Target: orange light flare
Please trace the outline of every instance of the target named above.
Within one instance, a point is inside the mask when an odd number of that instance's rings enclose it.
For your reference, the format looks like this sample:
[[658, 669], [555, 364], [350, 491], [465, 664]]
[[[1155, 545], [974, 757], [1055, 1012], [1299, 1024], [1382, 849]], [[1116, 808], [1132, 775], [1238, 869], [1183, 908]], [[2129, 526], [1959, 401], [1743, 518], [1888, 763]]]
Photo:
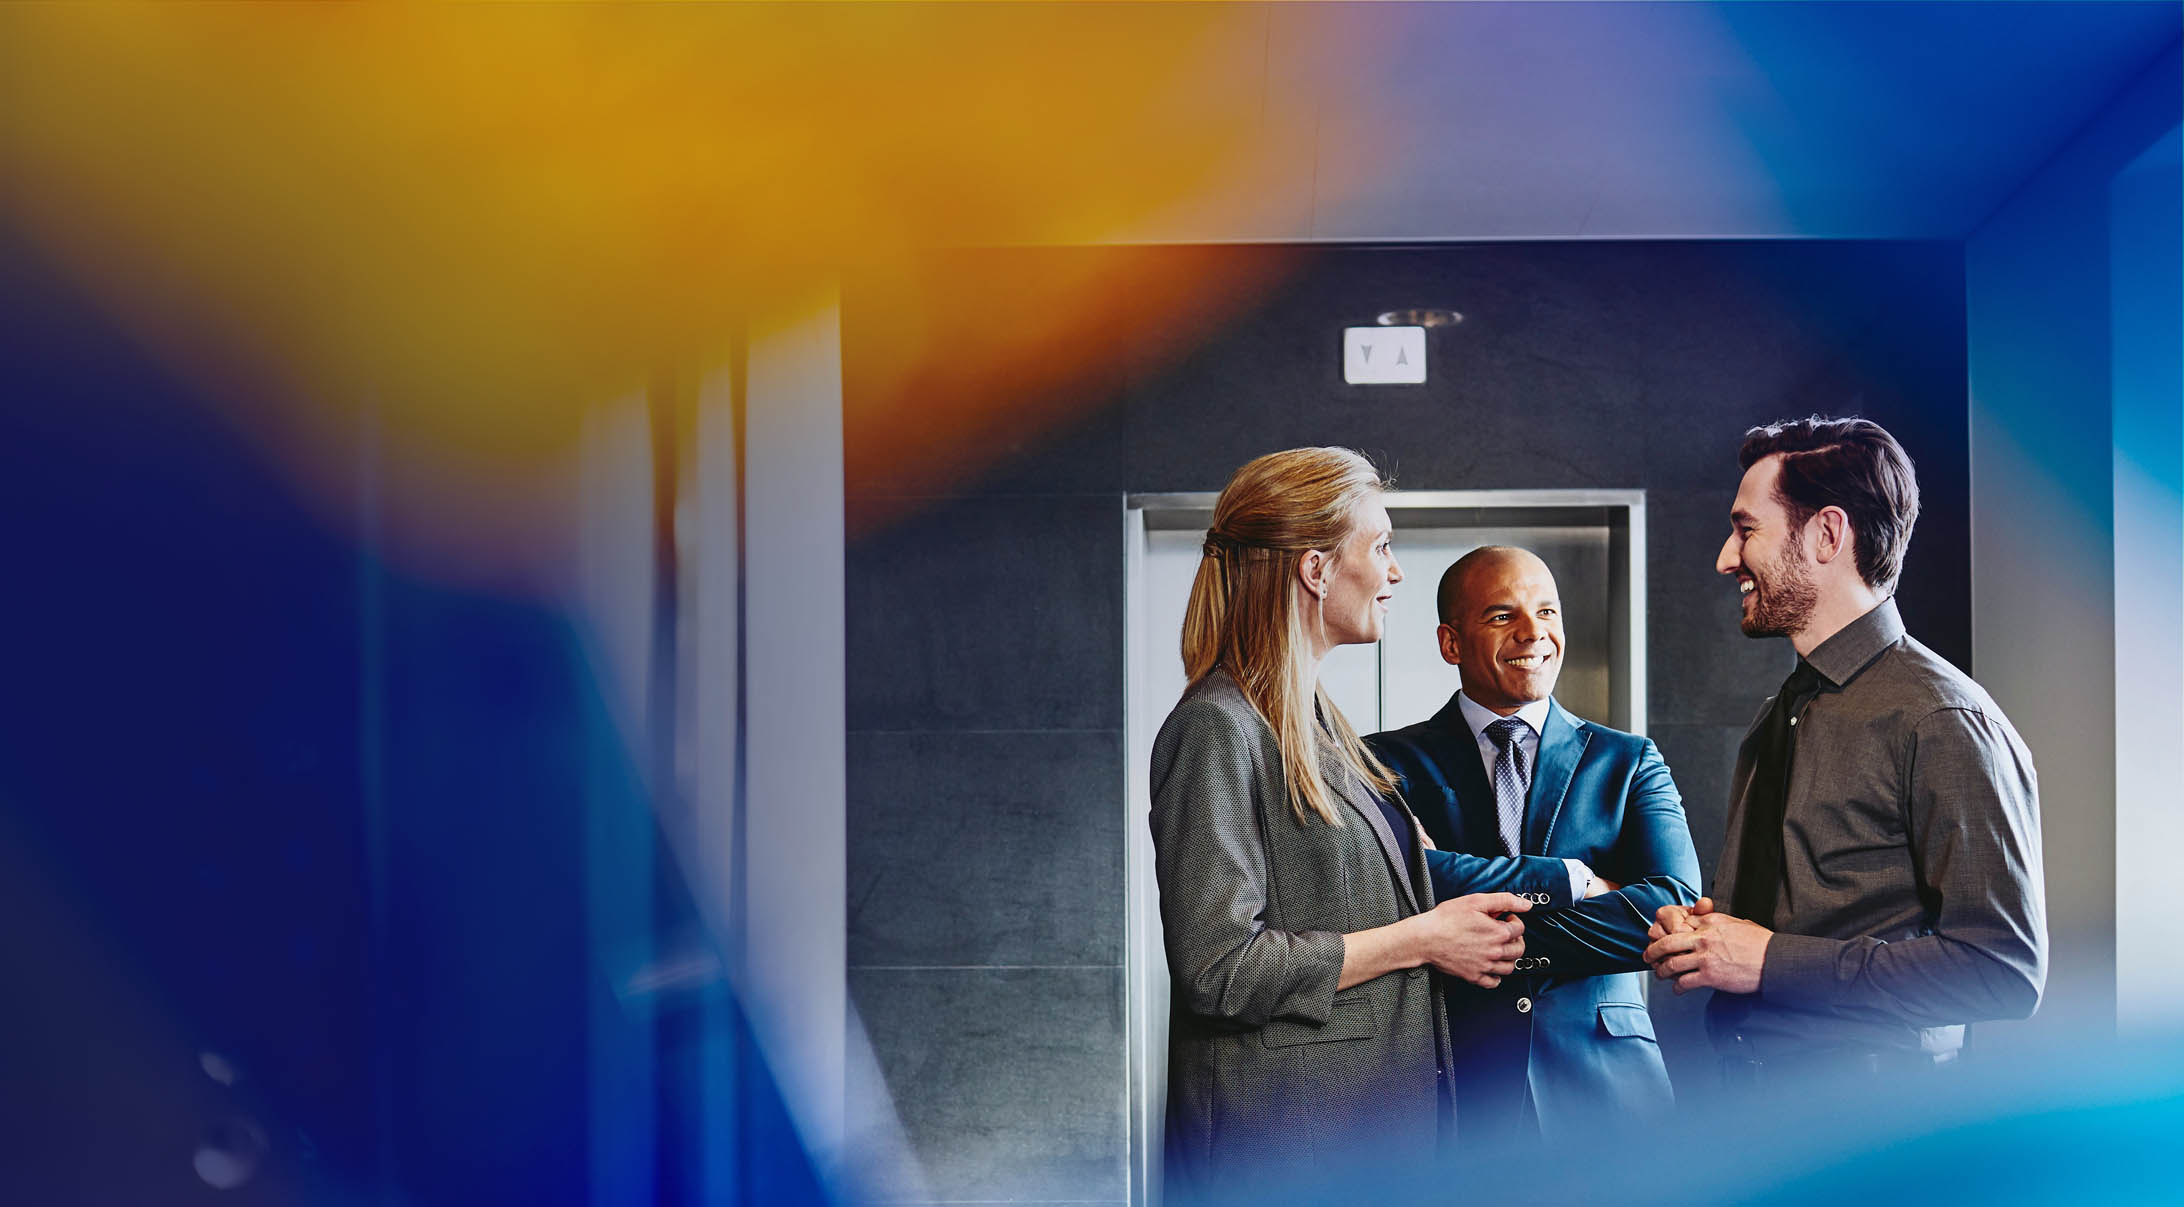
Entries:
[[[1262, 187], [1269, 164], [1308, 158], [1267, 131], [1281, 106], [1362, 107], [1366, 99], [1326, 86], [1305, 103], [1268, 63], [1276, 14], [1266, 6], [754, 5], [509, 6], [37, 5], [0, 9], [0, 64], [8, 80], [0, 146], [8, 223], [271, 453], [334, 521], [348, 516], [360, 426], [379, 433], [386, 537], [446, 575], [533, 582], [565, 556], [575, 450], [586, 409], [639, 392], [663, 373], [709, 372], [787, 284], [852, 270], [882, 281], [916, 275], [933, 247], [1089, 243]], [[849, 422], [912, 435], [894, 444], [911, 480], [937, 482], [977, 472], [976, 433], [1031, 433], [1072, 416], [1079, 381], [1118, 338], [1154, 350], [1176, 346], [1135, 333], [1205, 330], [1264, 281], [1199, 279], [1190, 257], [1126, 254], [1036, 285], [993, 339], [955, 342], [962, 316], [895, 315]], [[1353, 48], [1321, 36], [1306, 51], [1317, 79], [1346, 79]]]
[[917, 506], [914, 500], [946, 495], [1002, 459], [1035, 447], [1102, 408], [1117, 406], [1133, 382], [1182, 354], [1225, 322], [1246, 321], [1253, 307], [1303, 259], [1298, 248], [1196, 246], [1057, 249], [1040, 256], [1035, 270], [1006, 250], [957, 252], [903, 270], [858, 275], [845, 292], [844, 385], [847, 521], [852, 539], [883, 526]]

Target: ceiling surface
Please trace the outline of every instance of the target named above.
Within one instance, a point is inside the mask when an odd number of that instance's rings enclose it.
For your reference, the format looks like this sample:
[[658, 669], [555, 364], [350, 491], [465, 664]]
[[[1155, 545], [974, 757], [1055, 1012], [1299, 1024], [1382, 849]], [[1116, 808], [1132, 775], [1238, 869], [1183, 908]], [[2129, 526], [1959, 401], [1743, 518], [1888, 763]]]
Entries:
[[[1227, 10], [1204, 76], [1221, 87], [1189, 121], [1237, 107], [1257, 110], [1235, 187], [1208, 192], [1115, 234], [1116, 241], [1763, 237], [1962, 238], [2179, 38], [2179, 5], [2165, 3], [1454, 3], [1426, 5], [1250, 5]], [[1156, 37], [1185, 14], [1159, 8], [1111, 13]]]

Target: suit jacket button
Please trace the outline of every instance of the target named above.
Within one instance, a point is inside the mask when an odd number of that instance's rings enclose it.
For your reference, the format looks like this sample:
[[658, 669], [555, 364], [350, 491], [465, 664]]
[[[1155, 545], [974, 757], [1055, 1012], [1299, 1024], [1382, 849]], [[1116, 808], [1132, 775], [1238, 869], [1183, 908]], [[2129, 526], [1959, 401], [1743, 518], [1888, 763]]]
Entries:
[[1532, 1008], [1532, 1000], [1528, 997], [1520, 997], [1516, 1003], [1517, 1011], [1521, 1014], [1528, 1014]]

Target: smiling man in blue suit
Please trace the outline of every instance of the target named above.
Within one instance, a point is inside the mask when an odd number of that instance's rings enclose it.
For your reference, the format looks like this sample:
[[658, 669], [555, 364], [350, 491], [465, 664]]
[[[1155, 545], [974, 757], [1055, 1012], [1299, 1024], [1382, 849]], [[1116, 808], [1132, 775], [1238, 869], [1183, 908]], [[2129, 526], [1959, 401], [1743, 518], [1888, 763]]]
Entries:
[[1490, 545], [1463, 556], [1442, 576], [1438, 598], [1440, 656], [1458, 668], [1461, 690], [1432, 719], [1367, 739], [1400, 781], [1406, 800], [1440, 849], [1476, 856], [1562, 857], [1572, 876], [1571, 906], [1529, 912], [1518, 971], [1492, 990], [1447, 982], [1460, 1141], [1466, 1149], [1507, 1139], [1578, 1136], [1602, 1125], [1629, 1125], [1673, 1103], [1673, 1093], [1647, 1011], [1643, 953], [1658, 908], [1696, 901], [1699, 868], [1678, 792], [1653, 742], [1575, 717], [1550, 698], [1563, 662], [1564, 630], [1556, 582], [1544, 562], [1524, 549]]

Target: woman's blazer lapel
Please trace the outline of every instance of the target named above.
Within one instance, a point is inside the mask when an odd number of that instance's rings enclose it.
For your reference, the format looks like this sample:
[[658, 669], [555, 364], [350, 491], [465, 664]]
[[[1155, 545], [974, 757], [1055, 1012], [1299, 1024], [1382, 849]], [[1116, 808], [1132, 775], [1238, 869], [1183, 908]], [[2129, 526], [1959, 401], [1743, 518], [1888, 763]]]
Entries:
[[1370, 787], [1350, 770], [1331, 746], [1323, 741], [1317, 750], [1323, 779], [1356, 817], [1364, 821], [1375, 836], [1390, 874], [1397, 884], [1405, 908], [1413, 914], [1421, 909], [1413, 887], [1411, 871], [1404, 863], [1398, 846], [1381, 808], [1372, 795]]

